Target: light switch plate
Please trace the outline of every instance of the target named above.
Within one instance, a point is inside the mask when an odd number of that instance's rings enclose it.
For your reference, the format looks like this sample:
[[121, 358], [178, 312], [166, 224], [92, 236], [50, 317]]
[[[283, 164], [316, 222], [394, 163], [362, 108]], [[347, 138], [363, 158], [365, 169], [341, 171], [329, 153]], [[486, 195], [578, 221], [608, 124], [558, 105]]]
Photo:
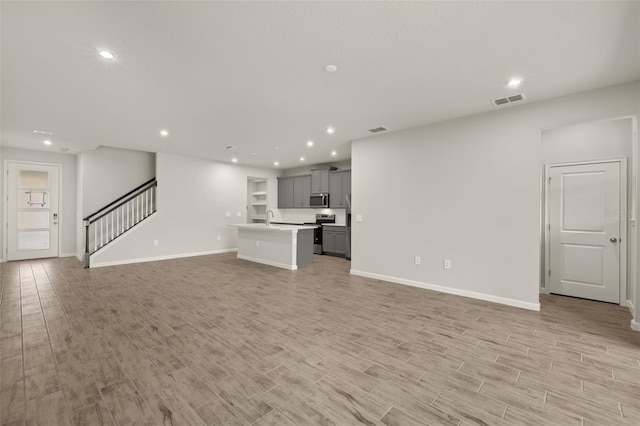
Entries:
[[357, 214], [356, 217], [356, 222], [363, 222], [363, 216], [361, 214]]
[[242, 216], [241, 212], [237, 212], [236, 215], [236, 217], [241, 217]]
[[225, 215], [227, 217], [231, 217], [231, 213], [227, 211]]

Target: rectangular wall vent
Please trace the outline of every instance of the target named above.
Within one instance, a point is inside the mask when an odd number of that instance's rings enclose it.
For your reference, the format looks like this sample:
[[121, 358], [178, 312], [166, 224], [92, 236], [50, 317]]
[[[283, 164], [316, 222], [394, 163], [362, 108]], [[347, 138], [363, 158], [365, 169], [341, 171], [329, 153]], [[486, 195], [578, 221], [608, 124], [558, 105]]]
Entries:
[[381, 131], [386, 131], [389, 129], [385, 127], [380, 126], [382, 127], [372, 128], [374, 129], [369, 129], [370, 132], [374, 133], [383, 132]]
[[499, 106], [515, 102], [521, 101], [525, 99], [525, 95], [523, 94], [516, 94], [518, 95], [514, 95], [503, 98], [496, 99], [492, 100], [492, 102], [495, 106]]

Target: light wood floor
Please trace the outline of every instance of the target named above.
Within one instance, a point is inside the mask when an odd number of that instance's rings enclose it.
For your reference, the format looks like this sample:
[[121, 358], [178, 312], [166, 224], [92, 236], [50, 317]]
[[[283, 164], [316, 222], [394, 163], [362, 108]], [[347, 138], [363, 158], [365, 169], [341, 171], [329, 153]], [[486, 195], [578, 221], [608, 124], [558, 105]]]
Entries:
[[267, 425], [316, 424], [327, 425], [502, 424], [560, 425], [583, 424], [640, 424], [640, 334], [629, 330], [629, 310], [617, 306], [556, 296], [542, 296], [542, 312], [533, 312], [349, 275], [346, 260], [317, 255], [314, 267], [292, 272], [242, 261], [231, 254], [86, 270], [73, 258], [1, 264], [1, 386], [0, 424], [5, 425], [108, 424], [189, 425], [216, 424]]

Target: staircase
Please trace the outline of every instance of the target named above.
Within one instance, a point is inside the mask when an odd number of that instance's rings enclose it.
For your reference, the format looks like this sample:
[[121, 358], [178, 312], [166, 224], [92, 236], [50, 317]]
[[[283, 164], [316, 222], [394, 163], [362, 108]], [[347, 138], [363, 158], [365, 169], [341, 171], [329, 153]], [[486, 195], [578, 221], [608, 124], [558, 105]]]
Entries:
[[91, 256], [95, 253], [137, 225], [156, 212], [156, 196], [157, 180], [153, 178], [83, 219], [85, 228], [85, 242], [84, 267], [89, 269]]

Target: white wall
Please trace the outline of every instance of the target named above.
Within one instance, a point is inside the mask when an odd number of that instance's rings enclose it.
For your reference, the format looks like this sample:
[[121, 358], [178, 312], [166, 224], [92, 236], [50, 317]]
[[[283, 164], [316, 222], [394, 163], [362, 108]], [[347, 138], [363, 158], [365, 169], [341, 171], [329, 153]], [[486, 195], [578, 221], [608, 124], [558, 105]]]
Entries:
[[[156, 159], [157, 168], [156, 177], [158, 181], [157, 196], [157, 213], [126, 235], [92, 256], [92, 265], [124, 263], [135, 261], [184, 256], [189, 254], [208, 253], [233, 249], [237, 248], [236, 229], [226, 225], [236, 223], [246, 223], [247, 177], [263, 177], [268, 179], [268, 208], [273, 209], [277, 203], [277, 195], [276, 170], [253, 168], [158, 152]], [[154, 240], [158, 240], [159, 246], [154, 246]], [[226, 217], [226, 212], [230, 213], [232, 217]], [[236, 217], [239, 211], [242, 217]], [[220, 242], [215, 238], [220, 235]]]
[[[352, 161], [353, 215], [363, 215], [363, 223], [352, 222], [352, 272], [356, 273], [535, 309], [539, 301], [540, 169], [541, 154], [540, 129], [619, 116], [640, 114], [640, 81], [537, 103], [525, 104], [492, 112], [360, 140], [352, 142]], [[452, 270], [443, 270], [443, 258], [452, 260]], [[415, 255], [422, 257], [422, 266], [413, 265]]]
[[[627, 199], [628, 203], [627, 212], [631, 212], [633, 208], [635, 185], [633, 137], [636, 123], [634, 119], [629, 117], [610, 120], [598, 121], [543, 130], [541, 134], [541, 164], [554, 164], [568, 162], [626, 158], [628, 171], [627, 175]], [[635, 251], [628, 243], [635, 240], [635, 230], [632, 216], [624, 214], [620, 218], [624, 220], [628, 219], [627, 230], [627, 237], [623, 240], [627, 245], [629, 256], [634, 255]], [[627, 288], [624, 303], [628, 300], [633, 301], [635, 297], [635, 287], [632, 283]], [[541, 263], [543, 278], [546, 270], [545, 263], [545, 248], [543, 243], [541, 254], [542, 261]], [[627, 278], [633, 277], [632, 262], [627, 263]], [[545, 233], [545, 226], [540, 229]], [[544, 287], [544, 278], [542, 281], [542, 287]], [[545, 221], [544, 216], [541, 221]]]
[[129, 191], [149, 180], [155, 176], [155, 153], [107, 147], [102, 146], [92, 151], [86, 151], [79, 154], [82, 164], [82, 184], [84, 189], [83, 193], [82, 212], [85, 217], [103, 207]]
[[[76, 160], [75, 155], [66, 154], [43, 151], [37, 151], [6, 147], [0, 148], [2, 157], [0, 177], [0, 191], [2, 194], [1, 198], [4, 200], [6, 196], [4, 182], [4, 177], [6, 176], [5, 165], [5, 160], [9, 160], [56, 164], [61, 165], [60, 194], [61, 199], [59, 215], [60, 219], [60, 241], [61, 249], [60, 256], [66, 256], [75, 254], [76, 224], [75, 216], [76, 206]], [[5, 253], [3, 227], [0, 227], [0, 248], [1, 258], [6, 258]], [[2, 223], [4, 223], [4, 202], [0, 213], [3, 217]]]
[[101, 146], [94, 150], [78, 153], [77, 160], [78, 180], [76, 184], [77, 188], [77, 204], [79, 208], [76, 213], [77, 228], [76, 251], [76, 257], [81, 258], [84, 251], [84, 235], [83, 218], [93, 213], [140, 185], [154, 177], [156, 170], [156, 154], [146, 152]]

